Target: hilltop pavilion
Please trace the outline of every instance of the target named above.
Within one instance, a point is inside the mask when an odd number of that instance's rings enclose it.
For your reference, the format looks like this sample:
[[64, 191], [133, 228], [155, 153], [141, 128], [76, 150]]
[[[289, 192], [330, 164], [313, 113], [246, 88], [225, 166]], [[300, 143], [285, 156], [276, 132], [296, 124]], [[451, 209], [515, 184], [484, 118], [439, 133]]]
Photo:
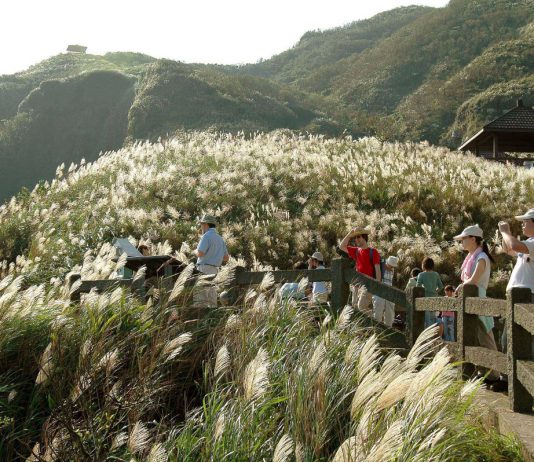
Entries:
[[[524, 106], [522, 100], [518, 100], [517, 106], [500, 117], [487, 124], [477, 133], [459, 147], [460, 151], [470, 151], [481, 157], [503, 162], [510, 162], [521, 164], [534, 161], [534, 109], [530, 107]], [[532, 154], [520, 157], [510, 156], [509, 153], [530, 153]]]

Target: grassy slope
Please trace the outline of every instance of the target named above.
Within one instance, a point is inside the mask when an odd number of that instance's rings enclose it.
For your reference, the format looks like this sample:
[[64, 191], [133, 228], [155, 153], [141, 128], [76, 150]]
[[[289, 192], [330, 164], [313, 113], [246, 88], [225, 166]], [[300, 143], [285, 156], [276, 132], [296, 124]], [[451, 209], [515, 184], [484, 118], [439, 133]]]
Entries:
[[[478, 223], [484, 228], [491, 244], [497, 222], [525, 209], [534, 197], [534, 172], [509, 166], [497, 165], [422, 144], [384, 144], [372, 139], [357, 141], [341, 140], [301, 139], [276, 132], [250, 140], [206, 134], [183, 135], [174, 141], [152, 146], [139, 145], [104, 156], [95, 165], [83, 166], [66, 180], [44, 187], [4, 208], [0, 214], [0, 259], [12, 260], [20, 253], [33, 260], [39, 256], [39, 265], [30, 264], [26, 269], [34, 281], [44, 281], [81, 263], [83, 254], [115, 236], [131, 236], [163, 242], [167, 240], [175, 250], [185, 241], [194, 247], [197, 236], [195, 218], [208, 210], [220, 216], [231, 254], [241, 255], [251, 264], [255, 258], [264, 263], [285, 268], [318, 248], [331, 258], [337, 241], [352, 224], [368, 224], [374, 232], [373, 241], [384, 254], [398, 254], [401, 258], [401, 281], [426, 253], [435, 256], [440, 271], [454, 282], [461, 254], [445, 242], [469, 223]], [[505, 269], [504, 260], [498, 266]]]
[[491, 237], [497, 220], [517, 213], [534, 195], [534, 173], [490, 163], [424, 145], [384, 144], [372, 139], [357, 141], [298, 138], [279, 132], [250, 139], [200, 133], [183, 135], [162, 145], [140, 145], [109, 154], [0, 209], [0, 259], [21, 254], [12, 265], [3, 264], [0, 279], [0, 455], [3, 460], [23, 460], [32, 450], [44, 457], [80, 461], [100, 460], [139, 461], [279, 460], [320, 461], [376, 460], [521, 461], [516, 444], [483, 430], [469, 410], [474, 384], [458, 385], [444, 350], [425, 368], [417, 366], [432, 347], [432, 340], [423, 341], [406, 361], [381, 350], [369, 331], [359, 327], [349, 309], [337, 319], [269, 300], [272, 290], [267, 282], [256, 293], [250, 292], [244, 307], [202, 311], [187, 309], [190, 293], [178, 283], [171, 295], [161, 290], [147, 306], [119, 291], [88, 297], [80, 306], [70, 306], [63, 276], [70, 270], [82, 272], [84, 278], [107, 278], [117, 269], [108, 242], [114, 234], [141, 238], [158, 254], [198, 240], [195, 217], [206, 210], [217, 214], [232, 254], [282, 267], [318, 248], [332, 258], [334, 241], [353, 223], [371, 226], [374, 240], [386, 252], [400, 255], [403, 274], [426, 253], [435, 256], [441, 272], [452, 274], [460, 259], [459, 251], [443, 241], [467, 224], [477, 220]]

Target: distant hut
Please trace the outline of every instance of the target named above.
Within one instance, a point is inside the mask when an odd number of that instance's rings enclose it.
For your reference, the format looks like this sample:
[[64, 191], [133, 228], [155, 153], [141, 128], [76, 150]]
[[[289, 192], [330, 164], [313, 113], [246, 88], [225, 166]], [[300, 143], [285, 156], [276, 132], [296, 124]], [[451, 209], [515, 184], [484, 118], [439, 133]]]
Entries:
[[67, 52], [76, 53], [82, 53], [82, 54], [86, 53], [87, 47], [79, 45], [68, 45], [67, 50]]
[[[523, 104], [522, 100], [518, 100], [517, 106], [500, 117], [487, 124], [477, 133], [458, 148], [462, 151], [470, 151], [481, 157], [503, 162], [511, 162], [519, 164], [531, 165], [534, 160], [534, 109]], [[509, 156], [509, 153], [531, 153], [533, 154], [520, 157]]]

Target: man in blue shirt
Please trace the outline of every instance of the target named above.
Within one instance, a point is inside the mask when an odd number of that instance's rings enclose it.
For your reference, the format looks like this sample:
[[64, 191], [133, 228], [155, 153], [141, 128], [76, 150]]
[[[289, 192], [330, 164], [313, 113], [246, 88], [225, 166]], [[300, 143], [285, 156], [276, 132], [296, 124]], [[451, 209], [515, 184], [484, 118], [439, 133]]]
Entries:
[[209, 215], [205, 215], [200, 219], [200, 224], [202, 231], [202, 236], [195, 252], [197, 256], [196, 266], [199, 271], [205, 274], [217, 274], [221, 265], [228, 261], [229, 257], [224, 239], [216, 232], [216, 217]]
[[[227, 262], [229, 258], [225, 242], [215, 229], [216, 225], [216, 217], [209, 215], [204, 215], [199, 222], [202, 230], [202, 236], [195, 252], [197, 256], [196, 268], [202, 273], [206, 275], [216, 275], [223, 262]], [[217, 307], [217, 300], [218, 296], [216, 287], [212, 281], [204, 281], [195, 287], [193, 294], [193, 305], [200, 308], [213, 308]]]

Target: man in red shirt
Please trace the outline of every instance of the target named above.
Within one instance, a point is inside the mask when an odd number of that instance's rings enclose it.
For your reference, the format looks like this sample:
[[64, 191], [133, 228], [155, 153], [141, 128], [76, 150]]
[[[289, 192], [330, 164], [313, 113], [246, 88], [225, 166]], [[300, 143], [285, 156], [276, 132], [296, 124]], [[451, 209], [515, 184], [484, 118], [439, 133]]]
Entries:
[[[369, 230], [362, 228], [353, 228], [344, 238], [339, 245], [340, 249], [348, 254], [355, 262], [355, 269], [359, 272], [381, 281], [380, 256], [378, 251], [374, 248], [371, 256], [371, 248], [368, 244]], [[368, 315], [372, 316], [372, 296], [367, 290], [352, 286], [352, 305]], [[349, 245], [354, 238], [355, 246]]]

